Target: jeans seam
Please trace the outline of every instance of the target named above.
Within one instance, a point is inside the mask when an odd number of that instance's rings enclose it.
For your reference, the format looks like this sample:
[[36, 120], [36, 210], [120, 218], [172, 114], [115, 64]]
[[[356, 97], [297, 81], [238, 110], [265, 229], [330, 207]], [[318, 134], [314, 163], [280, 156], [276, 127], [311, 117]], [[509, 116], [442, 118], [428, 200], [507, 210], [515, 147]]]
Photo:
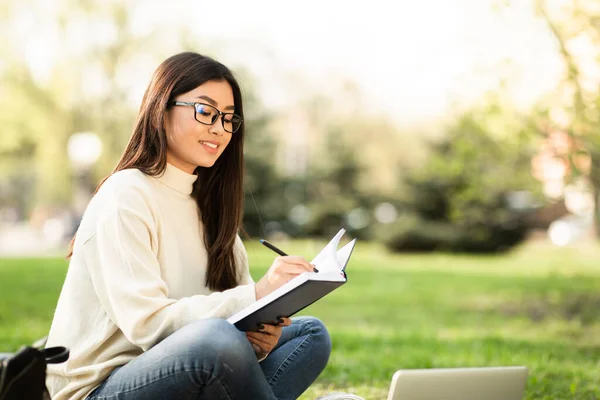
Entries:
[[[231, 400], [232, 399], [230, 395], [227, 390], [227, 386], [223, 384], [223, 383], [219, 377], [218, 376], [214, 378], [219, 382], [219, 384], [221, 389], [225, 396], [226, 396], [227, 400]], [[203, 372], [205, 372], [204, 369]]]
[[[146, 383], [133, 388], [121, 391], [107, 395], [96, 395], [90, 398], [90, 400], [109, 400], [114, 397], [121, 394], [126, 394], [145, 387], [155, 383], [161, 380], [175, 376], [179, 374], [191, 372], [197, 370], [193, 369], [185, 369], [158, 378]], [[231, 399], [230, 395], [225, 389], [223, 383], [219, 377], [215, 377], [223, 391], [227, 399]], [[203, 373], [210, 373], [203, 369], [199, 369]]]
[[[286, 366], [289, 359], [307, 342], [312, 333], [312, 329], [309, 329], [309, 332], [301, 343], [297, 345], [291, 353], [285, 358], [277, 368], [277, 369], [271, 378], [268, 383], [271, 384], [271, 382], [275, 381], [277, 376], [278, 376], [282, 369]], [[310, 325], [303, 321], [301, 321], [305, 328], [308, 324], [309, 326], [307, 327], [311, 328]]]
[[230, 395], [227, 390], [227, 386], [223, 384], [223, 383], [219, 377], [217, 375], [216, 379], [219, 383], [220, 387], [221, 388], [223, 393], [224, 393], [228, 400], [230, 400], [232, 399]]

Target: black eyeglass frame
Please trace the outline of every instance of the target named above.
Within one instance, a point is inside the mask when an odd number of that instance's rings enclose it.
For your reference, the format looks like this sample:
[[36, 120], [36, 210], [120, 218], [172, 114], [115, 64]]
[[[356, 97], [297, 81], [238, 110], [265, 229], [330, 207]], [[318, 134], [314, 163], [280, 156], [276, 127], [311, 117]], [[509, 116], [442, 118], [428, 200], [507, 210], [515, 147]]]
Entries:
[[[200, 102], [171, 101], [169, 104], [171, 106], [192, 106], [194, 109], [194, 119], [198, 122], [205, 125], [214, 125], [219, 118], [221, 120], [222, 126], [225, 131], [234, 134], [240, 129], [243, 122], [243, 118], [237, 114], [233, 113], [225, 113], [221, 111], [212, 105]], [[206, 123], [198, 120], [197, 115], [197, 105], [208, 106], [217, 111], [217, 116], [212, 123]], [[230, 132], [225, 126], [224, 118], [226, 115], [230, 115], [236, 117], [240, 120], [238, 128]]]

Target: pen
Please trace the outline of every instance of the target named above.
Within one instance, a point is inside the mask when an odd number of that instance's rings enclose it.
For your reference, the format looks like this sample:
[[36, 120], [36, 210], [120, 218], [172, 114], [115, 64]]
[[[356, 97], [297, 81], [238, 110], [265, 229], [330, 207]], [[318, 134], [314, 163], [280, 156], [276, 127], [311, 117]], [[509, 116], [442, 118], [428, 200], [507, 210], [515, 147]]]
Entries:
[[[281, 256], [287, 256], [287, 254], [266, 240], [262, 239], [260, 239], [260, 243], [272, 250]], [[319, 272], [317, 268], [313, 266], [313, 270], [316, 274], [317, 273]]]
[[281, 250], [276, 247], [266, 240], [262, 239], [260, 239], [260, 243], [272, 250], [281, 256], [287, 256], [287, 254]]

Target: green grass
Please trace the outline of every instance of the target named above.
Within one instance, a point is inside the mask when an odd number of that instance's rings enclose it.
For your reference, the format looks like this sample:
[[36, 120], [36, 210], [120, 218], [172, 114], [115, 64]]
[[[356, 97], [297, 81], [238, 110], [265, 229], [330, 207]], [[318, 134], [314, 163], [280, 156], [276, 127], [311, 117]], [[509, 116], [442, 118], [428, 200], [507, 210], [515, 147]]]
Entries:
[[[302, 312], [320, 317], [329, 328], [333, 341], [333, 351], [328, 367], [303, 398], [310, 399], [330, 391], [349, 391], [370, 399], [385, 399], [392, 374], [398, 369], [409, 368], [526, 365], [530, 371], [526, 394], [526, 399], [600, 399], [600, 246], [590, 245], [561, 249], [534, 243], [505, 256], [391, 255], [375, 245], [359, 243], [348, 269], [348, 284]], [[0, 259], [0, 351], [11, 351], [46, 334], [67, 265], [61, 259]], [[247, 244], [253, 277], [259, 278], [271, 262], [274, 255], [257, 244]], [[287, 250], [310, 258], [317, 253], [322, 243], [304, 242], [277, 243]]]

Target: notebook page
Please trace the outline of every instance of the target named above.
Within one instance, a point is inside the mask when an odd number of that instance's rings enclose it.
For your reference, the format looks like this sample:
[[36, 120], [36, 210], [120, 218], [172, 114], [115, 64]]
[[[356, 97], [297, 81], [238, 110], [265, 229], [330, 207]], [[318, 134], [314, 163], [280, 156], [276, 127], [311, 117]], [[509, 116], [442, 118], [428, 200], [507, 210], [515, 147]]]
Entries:
[[322, 251], [310, 262], [315, 265], [319, 272], [327, 272], [338, 271], [342, 270], [343, 265], [338, 262], [337, 250], [340, 240], [345, 233], [345, 229], [341, 229], [332, 239], [322, 250]]
[[353, 239], [353, 240], [344, 246], [339, 250], [337, 252], [337, 260], [342, 270], [345, 270], [345, 268], [348, 262], [354, 248], [357, 239]]

